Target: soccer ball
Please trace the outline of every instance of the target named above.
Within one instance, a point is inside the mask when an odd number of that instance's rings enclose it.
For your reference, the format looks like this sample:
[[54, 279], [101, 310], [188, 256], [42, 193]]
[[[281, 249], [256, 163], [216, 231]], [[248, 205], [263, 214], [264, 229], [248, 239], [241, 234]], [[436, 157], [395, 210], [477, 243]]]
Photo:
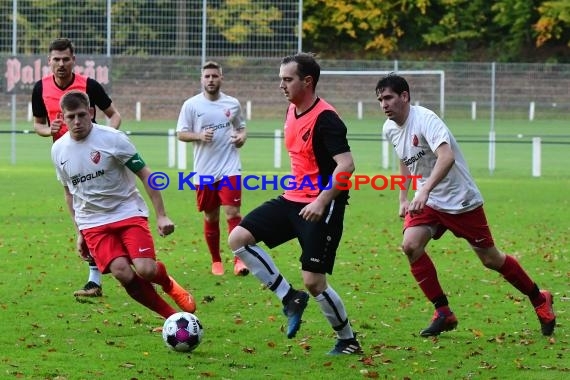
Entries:
[[163, 326], [162, 335], [164, 341], [167, 347], [175, 351], [182, 352], [191, 352], [200, 344], [203, 334], [203, 328], [201, 322], [194, 314], [186, 312], [177, 312], [166, 319]]

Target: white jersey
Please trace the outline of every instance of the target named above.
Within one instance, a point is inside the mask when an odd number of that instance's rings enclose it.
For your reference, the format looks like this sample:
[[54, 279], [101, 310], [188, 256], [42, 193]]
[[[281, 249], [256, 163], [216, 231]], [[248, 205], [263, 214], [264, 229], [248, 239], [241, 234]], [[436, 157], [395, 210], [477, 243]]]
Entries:
[[402, 163], [406, 165], [412, 175], [417, 175], [423, 177], [417, 180], [417, 191], [423, 186], [431, 174], [437, 158], [434, 152], [442, 143], [448, 143], [455, 155], [455, 163], [445, 177], [430, 192], [427, 205], [437, 210], [449, 213], [461, 213], [472, 210], [483, 204], [482, 196], [469, 172], [467, 164], [455, 139], [443, 121], [432, 111], [420, 106], [410, 106], [410, 111], [408, 117], [403, 126], [398, 126], [393, 120], [388, 120], [384, 123], [383, 132], [385, 137], [394, 147], [397, 155]]
[[136, 176], [124, 164], [137, 154], [134, 146], [123, 132], [105, 126], [94, 124], [92, 130], [84, 140], [78, 141], [71, 139], [69, 132], [65, 134], [52, 145], [51, 154], [58, 178], [63, 185], [68, 187], [73, 197], [73, 206], [75, 213], [75, 221], [80, 230], [107, 224], [137, 216], [149, 217], [148, 209], [136, 186]]
[[205, 129], [214, 128], [214, 135], [211, 142], [193, 141], [193, 160], [194, 172], [198, 173], [193, 178], [196, 185], [199, 181], [199, 176], [208, 175], [218, 180], [225, 176], [241, 175], [241, 163], [238, 148], [229, 142], [234, 130], [245, 128], [245, 122], [239, 101], [235, 98], [220, 92], [220, 97], [214, 101], [207, 99], [202, 92], [186, 100], [182, 106], [177, 123], [177, 132], [185, 131], [199, 133]]

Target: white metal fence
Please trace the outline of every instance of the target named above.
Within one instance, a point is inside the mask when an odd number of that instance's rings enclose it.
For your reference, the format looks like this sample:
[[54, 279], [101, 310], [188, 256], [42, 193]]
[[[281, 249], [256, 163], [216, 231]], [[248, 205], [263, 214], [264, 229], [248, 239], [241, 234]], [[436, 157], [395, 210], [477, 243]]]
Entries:
[[[0, 0], [0, 59], [3, 63], [2, 88], [0, 92], [0, 134], [20, 133], [30, 127], [30, 90], [33, 84], [45, 71], [48, 44], [54, 38], [63, 36], [71, 38], [76, 45], [78, 66], [107, 85], [113, 100], [126, 122], [141, 120], [176, 120], [182, 101], [200, 91], [199, 76], [201, 63], [206, 59], [217, 59], [224, 67], [225, 80], [224, 91], [239, 98], [251, 119], [283, 118], [284, 100], [278, 88], [278, 74], [280, 58], [301, 49], [302, 43], [298, 28], [302, 19], [302, 0], [292, 0], [239, 2], [229, 7], [229, 1], [185, 0], [155, 1], [89, 0], [78, 2], [59, 0]], [[412, 103], [428, 106], [447, 118], [488, 120], [492, 132], [495, 119], [524, 120], [567, 120], [570, 113], [570, 64], [467, 62], [390, 61], [380, 60], [319, 60], [324, 74], [318, 85], [318, 93], [335, 105], [345, 118], [378, 118], [378, 106], [374, 91], [375, 85], [382, 73], [394, 71], [404, 73], [411, 85]], [[33, 63], [15, 77], [9, 64], [14, 58]], [[28, 82], [17, 91], [8, 94], [8, 87], [19, 83], [27, 78]], [[257, 23], [246, 23], [239, 17], [244, 14], [256, 15]], [[490, 144], [490, 167], [494, 150]], [[561, 134], [570, 134], [570, 126]]]
[[[358, 61], [320, 60], [323, 71], [380, 71], [387, 72], [396, 70], [409, 73], [412, 101], [429, 107], [438, 112], [445, 108], [445, 118], [484, 119], [489, 121], [492, 109], [498, 119], [567, 119], [570, 114], [570, 64], [475, 63], [401, 61]], [[177, 58], [161, 57], [103, 57], [110, 61], [110, 92], [114, 102], [127, 120], [136, 120], [138, 109], [143, 120], [175, 119], [183, 100], [200, 91], [200, 57]], [[241, 99], [244, 108], [248, 107], [252, 118], [270, 118], [281, 117], [283, 112], [283, 98], [278, 87], [279, 58], [240, 58], [210, 57], [220, 61], [224, 67], [225, 82], [223, 90]], [[333, 103], [347, 117], [377, 117], [377, 103], [373, 89], [381, 75], [346, 75], [322, 75], [317, 88], [319, 93]], [[27, 121], [30, 92], [23, 91], [14, 98], [0, 91], [0, 121], [10, 121], [12, 99], [16, 102], [16, 120]], [[443, 83], [439, 74], [425, 75], [420, 72], [445, 72]], [[84, 57], [80, 55], [77, 62], [85, 62]], [[2, 78], [6, 81], [7, 76], [5, 67]]]
[[91, 0], [78, 1], [60, 0], [0, 0], [0, 52], [14, 54], [45, 54], [49, 42], [54, 38], [67, 37], [72, 39], [80, 53], [113, 56], [123, 55], [160, 56], [247, 56], [277, 57], [298, 48], [301, 38], [298, 32], [301, 19], [302, 0], [267, 0], [245, 1], [211, 0], [163, 0], [159, 1]]

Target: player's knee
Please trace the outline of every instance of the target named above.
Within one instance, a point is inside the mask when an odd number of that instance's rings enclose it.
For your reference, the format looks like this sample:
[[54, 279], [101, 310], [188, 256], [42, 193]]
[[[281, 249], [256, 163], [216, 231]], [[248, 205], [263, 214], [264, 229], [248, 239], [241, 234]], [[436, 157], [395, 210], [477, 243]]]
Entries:
[[224, 209], [224, 213], [227, 221], [228, 220], [238, 217], [241, 217], [240, 210], [240, 208], [239, 207], [231, 206], [226, 206]]
[[313, 296], [317, 296], [327, 289], [328, 286], [326, 276], [325, 274], [314, 272], [308, 271], [305, 269], [303, 269], [302, 274], [303, 279], [303, 283], [308, 292]]
[[129, 262], [125, 257], [119, 257], [111, 262], [110, 267], [110, 271], [117, 280], [123, 284], [127, 284], [131, 281], [134, 274]]
[[204, 220], [208, 223], [219, 223], [219, 216], [217, 215], [212, 215], [204, 214]]
[[152, 281], [156, 275], [157, 271], [157, 267], [155, 261], [151, 259], [138, 259], [134, 261], [135, 269], [138, 275], [144, 279], [148, 281]]
[[418, 257], [419, 257], [419, 255], [423, 253], [423, 247], [417, 242], [409, 240], [405, 240], [401, 245], [401, 249], [404, 254], [412, 261]]
[[501, 267], [504, 260], [502, 260], [498, 257], [493, 255], [479, 255], [479, 258], [482, 263], [486, 268], [494, 270], [499, 270]]
[[494, 247], [488, 248], [477, 248], [473, 248], [481, 262], [485, 267], [494, 270], [499, 270], [505, 262], [505, 255]]
[[256, 243], [251, 233], [246, 229], [240, 226], [236, 226], [229, 235], [228, 239], [228, 243], [232, 251], [236, 251], [246, 245], [252, 245]]

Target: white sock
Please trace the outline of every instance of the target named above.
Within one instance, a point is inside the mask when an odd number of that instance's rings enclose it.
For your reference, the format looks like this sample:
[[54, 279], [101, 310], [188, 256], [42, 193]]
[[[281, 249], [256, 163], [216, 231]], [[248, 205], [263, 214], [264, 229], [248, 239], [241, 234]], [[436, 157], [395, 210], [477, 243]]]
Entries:
[[102, 274], [101, 273], [96, 265], [89, 265], [89, 274], [88, 281], [94, 282], [95, 283], [99, 285], [101, 285], [101, 278]]
[[288, 282], [280, 273], [272, 259], [263, 249], [256, 245], [251, 245], [240, 248], [233, 252], [235, 256], [239, 257], [244, 263], [252, 275], [259, 279], [265, 286], [275, 293], [278, 298], [282, 300], [288, 292], [291, 286]]
[[346, 310], [342, 301], [336, 291], [329, 286], [323, 292], [315, 297], [314, 298], [320, 307], [322, 312], [331, 326], [335, 331], [339, 339], [347, 339], [354, 338], [354, 334], [351, 326], [348, 320]]

